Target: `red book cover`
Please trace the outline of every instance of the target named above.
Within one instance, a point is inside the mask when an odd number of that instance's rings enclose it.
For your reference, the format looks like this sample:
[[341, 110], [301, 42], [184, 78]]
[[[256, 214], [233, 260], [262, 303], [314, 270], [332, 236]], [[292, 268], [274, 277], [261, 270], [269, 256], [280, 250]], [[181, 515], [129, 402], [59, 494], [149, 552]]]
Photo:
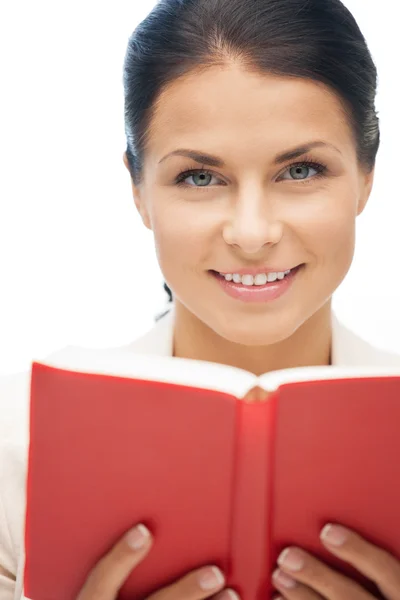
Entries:
[[[225, 573], [228, 587], [233, 587], [244, 600], [269, 600], [274, 592], [270, 579], [280, 552], [288, 545], [299, 545], [337, 570], [358, 581], [378, 598], [382, 597], [374, 584], [323, 548], [318, 535], [326, 522], [341, 523], [400, 558], [400, 371], [328, 367], [305, 368], [269, 373], [259, 378], [235, 368], [210, 363], [96, 350], [66, 349], [51, 361], [32, 363], [25, 552], [24, 594], [32, 600], [75, 600], [90, 570], [132, 526], [143, 522], [153, 533], [154, 545], [147, 558], [131, 574], [120, 591], [119, 600], [141, 600], [198, 567], [215, 564]], [[257, 386], [269, 392], [261, 401], [250, 401], [248, 393]]]

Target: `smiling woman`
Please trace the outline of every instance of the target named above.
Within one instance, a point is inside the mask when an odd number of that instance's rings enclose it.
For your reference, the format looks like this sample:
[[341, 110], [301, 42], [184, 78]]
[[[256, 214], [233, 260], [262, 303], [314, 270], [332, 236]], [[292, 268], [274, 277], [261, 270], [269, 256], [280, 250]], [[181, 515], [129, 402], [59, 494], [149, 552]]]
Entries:
[[[332, 312], [332, 297], [348, 273], [354, 257], [356, 221], [367, 205], [373, 183], [375, 162], [380, 142], [379, 123], [375, 108], [377, 73], [365, 40], [352, 15], [339, 0], [161, 0], [130, 37], [124, 67], [126, 150], [123, 160], [129, 172], [135, 204], [145, 227], [152, 231], [157, 255], [172, 306], [151, 331], [128, 346], [128, 352], [195, 359], [238, 367], [256, 375], [296, 367], [320, 365], [357, 366], [395, 366], [400, 372], [400, 358], [373, 347], [340, 324]], [[27, 396], [30, 374], [1, 382], [0, 396], [3, 419], [0, 424], [0, 600], [23, 600], [25, 487], [27, 459]], [[332, 570], [302, 549], [285, 549], [273, 578], [274, 586], [289, 600], [370, 600], [374, 597], [353, 581]], [[321, 540], [331, 551], [371, 579], [387, 600], [400, 599], [400, 559], [348, 530], [325, 523]], [[115, 600], [129, 573], [145, 559], [152, 544], [151, 532], [139, 524], [93, 567], [76, 600]], [[146, 600], [238, 599], [235, 591], [225, 589], [225, 575], [215, 565], [200, 567]], [[249, 400], [260, 400], [258, 387]], [[205, 430], [203, 452], [209, 453]], [[159, 484], [146, 490], [150, 498]]]

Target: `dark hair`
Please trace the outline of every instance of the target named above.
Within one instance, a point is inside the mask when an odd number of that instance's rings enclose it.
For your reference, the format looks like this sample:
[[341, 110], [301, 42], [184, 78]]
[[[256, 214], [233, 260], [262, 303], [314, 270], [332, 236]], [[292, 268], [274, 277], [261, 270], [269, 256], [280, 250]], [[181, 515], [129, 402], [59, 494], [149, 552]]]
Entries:
[[[203, 70], [216, 65], [225, 65], [233, 60], [238, 61], [249, 71], [310, 79], [326, 84], [340, 96], [347, 113], [355, 137], [358, 160], [369, 172], [373, 169], [380, 142], [379, 120], [375, 107], [377, 83], [377, 71], [364, 37], [353, 16], [340, 0], [160, 0], [149, 15], [140, 23], [130, 38], [124, 64], [125, 114], [125, 128], [127, 140], [127, 155], [131, 176], [136, 186], [142, 182], [144, 159], [152, 118], [160, 95], [168, 85], [189, 72]], [[172, 302], [172, 293], [165, 282], [164, 287]]]

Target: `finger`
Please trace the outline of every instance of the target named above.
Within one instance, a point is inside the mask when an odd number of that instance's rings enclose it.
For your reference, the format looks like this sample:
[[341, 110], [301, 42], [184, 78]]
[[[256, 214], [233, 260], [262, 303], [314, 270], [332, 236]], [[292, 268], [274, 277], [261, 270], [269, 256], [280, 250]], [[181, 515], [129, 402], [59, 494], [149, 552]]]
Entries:
[[150, 550], [152, 542], [152, 538], [150, 533], [144, 525], [139, 525], [130, 531], [117, 543], [111, 551], [101, 559], [90, 573], [84, 585], [76, 600], [115, 600], [119, 590], [132, 570], [146, 557]]
[[342, 600], [349, 597], [353, 600], [373, 600], [373, 597], [357, 583], [338, 572], [332, 569], [308, 553], [298, 548], [290, 547], [283, 551], [278, 559], [278, 563], [281, 570], [297, 581], [307, 586], [328, 600]]
[[215, 566], [208, 566], [192, 572], [186, 575], [169, 586], [164, 588], [150, 596], [147, 600], [201, 600], [221, 591], [225, 584], [225, 578], [222, 572]]
[[[375, 582], [384, 596], [388, 600], [400, 600], [400, 560], [396, 558], [388, 552], [372, 544], [350, 529], [336, 525], [334, 526], [329, 524], [321, 531], [321, 540], [326, 548], [333, 554], [352, 565], [369, 579]], [[329, 538], [334, 542], [336, 539], [336, 545], [329, 542]]]
[[[272, 578], [272, 582], [275, 588], [284, 594], [286, 600], [324, 600], [322, 596], [311, 588], [300, 583], [280, 569], [276, 569], [273, 574]], [[272, 600], [279, 600], [278, 596]], [[280, 600], [284, 600], [281, 596]]]

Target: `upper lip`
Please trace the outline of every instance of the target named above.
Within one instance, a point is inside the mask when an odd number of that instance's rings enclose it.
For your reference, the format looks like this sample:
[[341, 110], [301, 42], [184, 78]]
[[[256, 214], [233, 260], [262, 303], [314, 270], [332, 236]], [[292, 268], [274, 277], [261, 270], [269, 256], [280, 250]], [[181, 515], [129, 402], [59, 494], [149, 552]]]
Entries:
[[301, 265], [296, 265], [295, 267], [275, 268], [268, 267], [252, 268], [248, 267], [224, 271], [216, 271], [219, 273], [224, 275], [231, 274], [235, 274], [244, 275], [248, 274], [254, 276], [258, 274], [278, 273], [282, 272], [283, 273], [289, 270], [292, 270]]

